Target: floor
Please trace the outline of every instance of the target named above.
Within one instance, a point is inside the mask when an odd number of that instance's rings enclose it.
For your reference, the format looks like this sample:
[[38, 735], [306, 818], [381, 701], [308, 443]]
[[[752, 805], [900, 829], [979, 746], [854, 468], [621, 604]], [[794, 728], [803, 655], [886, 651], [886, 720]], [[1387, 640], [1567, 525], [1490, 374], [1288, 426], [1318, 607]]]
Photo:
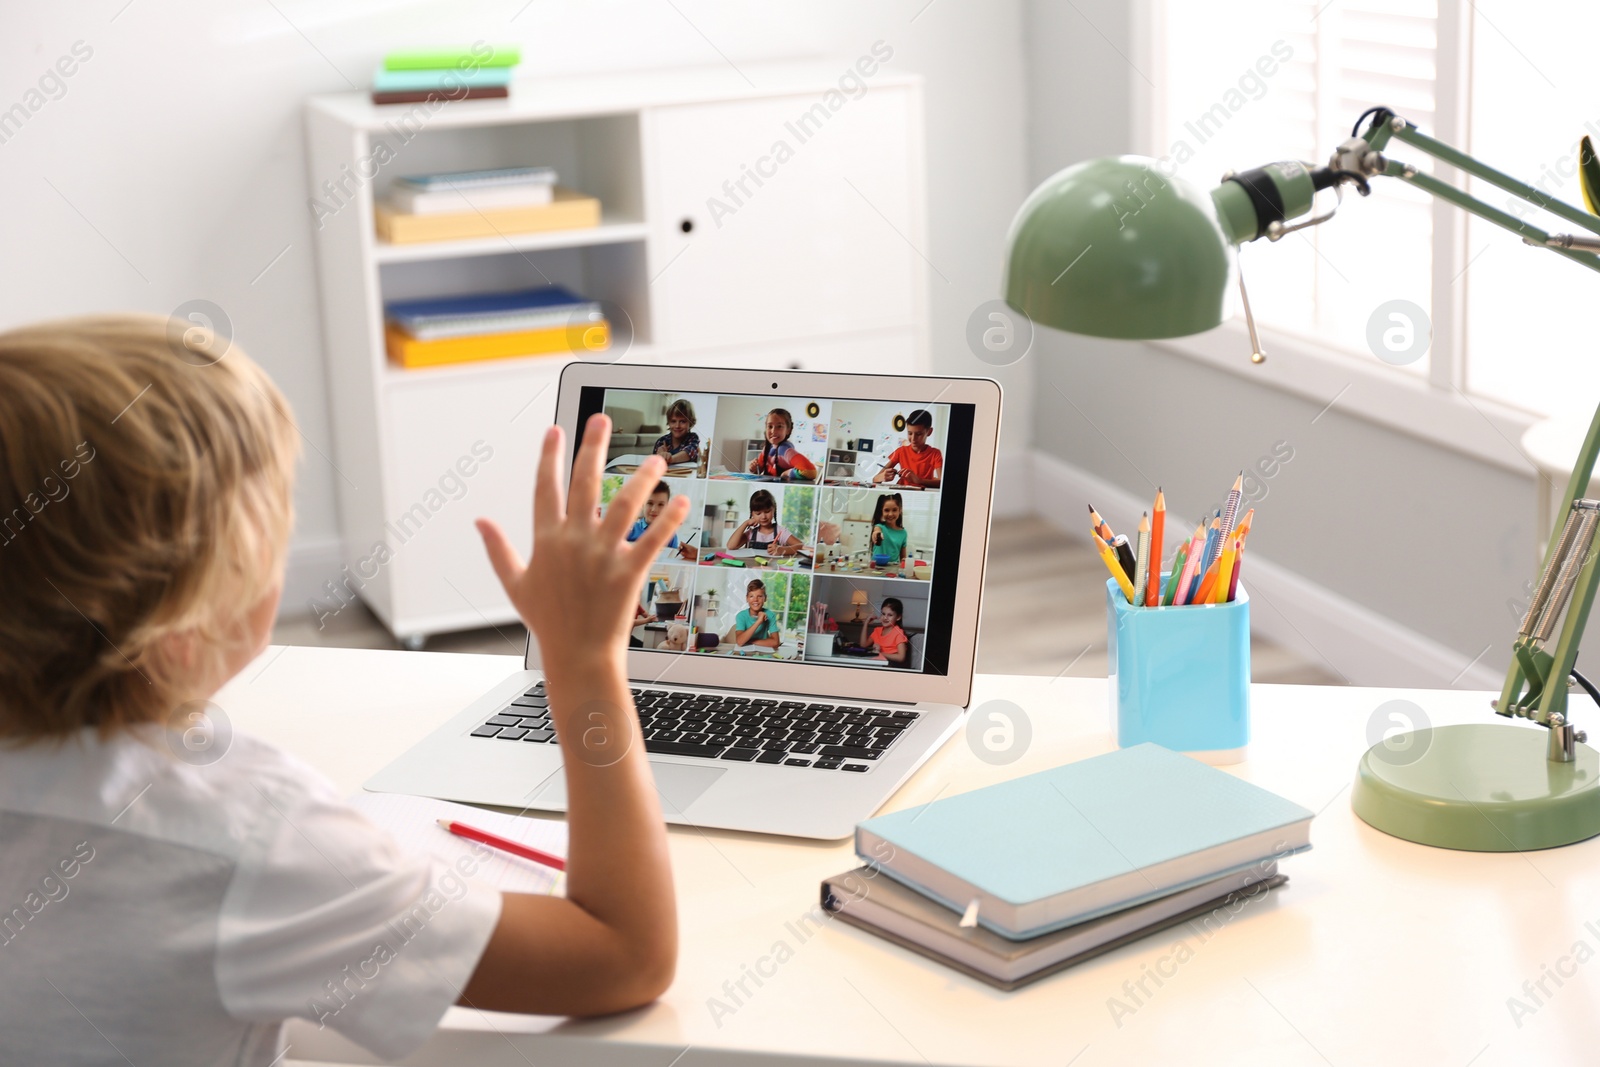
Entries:
[[[997, 521], [993, 528], [978, 657], [979, 672], [1104, 677], [1107, 667], [1104, 566], [1089, 544], [1068, 540], [1055, 528], [1036, 518]], [[280, 619], [273, 634], [275, 644], [398, 649], [400, 645], [365, 607], [354, 604], [319, 624], [312, 615]], [[1251, 652], [1253, 679], [1262, 682], [1340, 684], [1340, 679], [1327, 669], [1281, 647], [1255, 637]], [[428, 640], [429, 651], [522, 654], [524, 637], [521, 626], [509, 626], [439, 635]]]

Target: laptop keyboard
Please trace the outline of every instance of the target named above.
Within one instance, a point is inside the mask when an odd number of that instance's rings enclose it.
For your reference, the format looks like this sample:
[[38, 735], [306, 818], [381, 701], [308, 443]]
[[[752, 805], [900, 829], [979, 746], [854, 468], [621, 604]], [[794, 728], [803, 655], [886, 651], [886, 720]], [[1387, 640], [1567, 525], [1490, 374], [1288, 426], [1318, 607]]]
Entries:
[[[633, 693], [648, 753], [863, 773], [889, 750], [902, 733], [919, 719], [919, 712], [781, 699], [634, 687]], [[548, 704], [542, 681], [472, 730], [472, 736], [510, 741], [554, 744], [558, 742], [548, 714]]]

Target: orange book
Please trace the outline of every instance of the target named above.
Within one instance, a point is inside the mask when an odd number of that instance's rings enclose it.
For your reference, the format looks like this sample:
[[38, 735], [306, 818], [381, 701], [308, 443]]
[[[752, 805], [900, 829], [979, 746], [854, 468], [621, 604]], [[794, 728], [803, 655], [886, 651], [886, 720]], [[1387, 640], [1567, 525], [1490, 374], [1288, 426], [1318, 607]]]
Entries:
[[565, 229], [595, 227], [601, 224], [601, 205], [599, 200], [570, 189], [557, 187], [549, 204], [458, 213], [416, 215], [399, 213], [380, 203], [376, 208], [376, 232], [380, 240], [395, 244], [478, 238]]
[[587, 355], [606, 350], [610, 343], [608, 322], [601, 321], [571, 327], [560, 326], [528, 331], [489, 334], [431, 340], [419, 340], [393, 323], [385, 325], [385, 343], [390, 360], [403, 367], [414, 368], [506, 358], [572, 353]]

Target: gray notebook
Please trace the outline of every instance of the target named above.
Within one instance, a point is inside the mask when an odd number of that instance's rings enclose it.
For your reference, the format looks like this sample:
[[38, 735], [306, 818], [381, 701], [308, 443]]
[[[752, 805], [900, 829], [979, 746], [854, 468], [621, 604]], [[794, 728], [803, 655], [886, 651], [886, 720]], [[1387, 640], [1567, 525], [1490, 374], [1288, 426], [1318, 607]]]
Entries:
[[1007, 939], [981, 927], [960, 927], [960, 915], [915, 891], [865, 866], [825, 880], [821, 889], [823, 907], [844, 921], [1006, 991], [1016, 988], [1159, 931], [1193, 920], [1213, 930], [1239, 918], [1270, 890], [1287, 882], [1272, 862], [1242, 871], [1136, 906], [1023, 941]]

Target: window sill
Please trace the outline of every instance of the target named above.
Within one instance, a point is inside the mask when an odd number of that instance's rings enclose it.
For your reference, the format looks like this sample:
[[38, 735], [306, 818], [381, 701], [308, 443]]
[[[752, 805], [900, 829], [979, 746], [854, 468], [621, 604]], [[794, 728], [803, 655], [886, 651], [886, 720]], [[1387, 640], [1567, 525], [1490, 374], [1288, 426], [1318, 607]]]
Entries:
[[1535, 467], [1520, 448], [1522, 434], [1541, 419], [1536, 415], [1492, 401], [1438, 388], [1422, 378], [1339, 352], [1301, 337], [1264, 329], [1259, 331], [1268, 357], [1264, 364], [1251, 364], [1249, 338], [1242, 321], [1234, 320], [1202, 335], [1150, 342], [1155, 346], [1231, 372], [1249, 380], [1325, 406], [1316, 418], [1333, 409], [1522, 475], [1534, 475]]

